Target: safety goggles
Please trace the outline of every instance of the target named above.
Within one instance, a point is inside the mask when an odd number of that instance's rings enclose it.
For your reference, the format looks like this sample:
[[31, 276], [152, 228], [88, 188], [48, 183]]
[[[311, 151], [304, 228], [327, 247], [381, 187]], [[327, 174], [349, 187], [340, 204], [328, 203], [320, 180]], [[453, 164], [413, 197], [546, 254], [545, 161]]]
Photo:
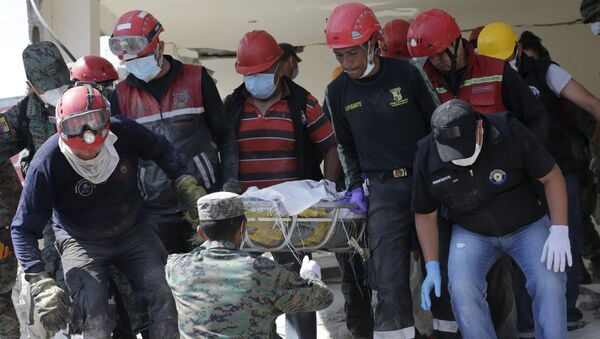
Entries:
[[147, 35], [143, 36], [137, 35], [133, 36], [112, 36], [109, 40], [109, 47], [112, 53], [117, 56], [130, 55], [136, 56], [147, 48], [152, 42], [160, 31], [162, 27], [160, 23], [157, 23], [153, 28]]
[[109, 120], [109, 115], [105, 110], [101, 109], [92, 110], [81, 112], [65, 117], [60, 123], [61, 132], [70, 137], [80, 136], [86, 127], [94, 132], [98, 132], [108, 124]]

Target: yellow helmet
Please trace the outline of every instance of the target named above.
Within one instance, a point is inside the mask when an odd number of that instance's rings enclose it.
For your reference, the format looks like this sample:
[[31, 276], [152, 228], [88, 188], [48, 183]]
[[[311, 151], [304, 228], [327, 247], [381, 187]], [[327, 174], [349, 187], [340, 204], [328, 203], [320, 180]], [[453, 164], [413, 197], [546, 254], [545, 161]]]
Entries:
[[332, 80], [334, 80], [343, 72], [343, 68], [340, 64], [340, 66], [335, 67], [332, 72]]
[[496, 22], [488, 24], [484, 27], [479, 36], [477, 42], [478, 53], [483, 55], [500, 59], [506, 60], [512, 56], [516, 45], [517, 45], [517, 37], [511, 26], [503, 22]]

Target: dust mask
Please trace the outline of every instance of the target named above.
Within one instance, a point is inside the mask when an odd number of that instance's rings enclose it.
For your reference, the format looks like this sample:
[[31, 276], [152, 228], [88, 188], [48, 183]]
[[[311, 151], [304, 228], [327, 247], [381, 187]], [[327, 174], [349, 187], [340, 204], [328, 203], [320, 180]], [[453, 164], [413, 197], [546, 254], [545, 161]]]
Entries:
[[62, 86], [57, 88], [45, 91], [44, 93], [40, 95], [41, 99], [48, 105], [51, 106], [56, 107], [57, 104], [61, 97], [68, 88], [69, 86], [66, 84]]
[[272, 96], [277, 88], [277, 83], [275, 83], [275, 75], [277, 71], [278, 65], [273, 73], [260, 73], [248, 75], [244, 76], [244, 82], [246, 90], [255, 98], [263, 100], [267, 99]]
[[592, 34], [595, 35], [600, 35], [600, 20], [599, 22], [595, 22], [590, 25]]
[[153, 79], [159, 74], [161, 70], [162, 60], [162, 54], [157, 61], [157, 57], [155, 53], [154, 53], [145, 57], [135, 59], [124, 62], [127, 70], [137, 78], [147, 83]]

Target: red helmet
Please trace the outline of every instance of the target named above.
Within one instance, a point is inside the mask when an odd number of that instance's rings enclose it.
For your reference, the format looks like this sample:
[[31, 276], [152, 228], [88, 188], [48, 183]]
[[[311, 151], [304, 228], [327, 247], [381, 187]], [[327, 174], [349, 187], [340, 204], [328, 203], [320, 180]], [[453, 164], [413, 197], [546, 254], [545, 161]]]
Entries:
[[381, 32], [381, 27], [375, 15], [371, 9], [363, 4], [353, 2], [342, 4], [336, 7], [330, 14], [327, 20], [325, 34], [326, 32], [326, 43], [328, 47], [333, 49], [353, 47], [365, 43], [376, 33], [376, 40], [380, 40]]
[[430, 9], [418, 15], [411, 24], [407, 36], [409, 53], [414, 57], [426, 57], [437, 54], [447, 49], [461, 34], [461, 32], [454, 18], [444, 11], [439, 9]]
[[78, 59], [73, 66], [71, 70], [71, 79], [75, 81], [82, 81], [100, 83], [108, 81], [116, 81], [119, 77], [117, 72], [113, 65], [107, 60], [101, 57], [90, 55]]
[[477, 41], [477, 40], [482, 30], [485, 26], [480, 26], [476, 28], [470, 33], [468, 40], [473, 44], [474, 42], [476, 45]]
[[237, 57], [235, 65], [237, 73], [245, 75], [260, 73], [265, 71], [272, 67], [281, 57], [283, 52], [274, 38], [268, 32], [261, 30], [255, 30], [245, 34], [238, 44], [237, 51]]
[[145, 11], [139, 10], [134, 10], [125, 13], [119, 18], [109, 41], [109, 46], [112, 53], [119, 57], [120, 60], [126, 60], [146, 56], [155, 48], [158, 42], [159, 34], [164, 31], [162, 25], [155, 19], [153, 15]]
[[97, 148], [103, 144], [109, 133], [110, 117], [110, 110], [108, 102], [98, 90], [89, 85], [75, 86], [65, 92], [60, 99], [56, 107], [57, 129], [60, 137], [67, 146], [74, 150], [78, 150], [83, 151]]
[[407, 33], [410, 26], [410, 22], [400, 19], [395, 19], [386, 24], [383, 29], [383, 43], [381, 55], [387, 57], [406, 58], [410, 58], [407, 45]]

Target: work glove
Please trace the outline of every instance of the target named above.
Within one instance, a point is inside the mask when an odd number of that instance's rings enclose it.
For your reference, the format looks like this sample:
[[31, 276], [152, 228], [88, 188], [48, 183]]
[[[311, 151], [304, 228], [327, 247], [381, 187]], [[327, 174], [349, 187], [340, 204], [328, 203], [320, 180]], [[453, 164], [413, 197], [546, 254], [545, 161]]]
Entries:
[[242, 188], [239, 182], [240, 181], [238, 181], [234, 179], [231, 179], [224, 183], [224, 184], [222, 188], [222, 191], [240, 194], [242, 193]]
[[65, 291], [58, 287], [53, 279], [52, 279], [46, 271], [41, 273], [26, 273], [25, 278], [30, 284], [30, 290], [31, 310], [34, 313], [29, 315], [29, 320], [36, 324], [40, 324], [52, 335], [61, 329], [66, 327], [69, 321], [69, 312], [70, 300]]
[[350, 191], [351, 196], [350, 197], [350, 203], [356, 204], [357, 208], [352, 209], [351, 212], [359, 214], [366, 214], [368, 210], [368, 202], [366, 201], [362, 187], [358, 187]]
[[314, 260], [310, 260], [308, 256], [304, 256], [300, 270], [300, 276], [305, 279], [307, 279], [308, 278], [307, 273], [312, 272], [320, 279], [321, 279], [321, 271], [320, 267]]
[[429, 311], [431, 306], [431, 301], [430, 296], [431, 290], [435, 288], [435, 296], [439, 298], [441, 295], [441, 282], [440, 265], [438, 261], [430, 261], [425, 266], [427, 274], [425, 279], [422, 284], [421, 289], [421, 306], [423, 310]]
[[566, 263], [570, 268], [572, 265], [572, 257], [569, 238], [569, 230], [568, 226], [562, 225], [552, 225], [550, 228], [550, 233], [544, 245], [541, 258], [541, 262], [546, 261], [546, 266], [549, 271], [553, 268], [554, 272], [564, 272]]
[[197, 200], [208, 193], [206, 191], [203, 187], [197, 185], [197, 181], [193, 176], [186, 174], [177, 178], [174, 182], [175, 189], [181, 200], [183, 200], [186, 205], [187, 210], [184, 214], [184, 218], [193, 225], [197, 225], [198, 223]]

